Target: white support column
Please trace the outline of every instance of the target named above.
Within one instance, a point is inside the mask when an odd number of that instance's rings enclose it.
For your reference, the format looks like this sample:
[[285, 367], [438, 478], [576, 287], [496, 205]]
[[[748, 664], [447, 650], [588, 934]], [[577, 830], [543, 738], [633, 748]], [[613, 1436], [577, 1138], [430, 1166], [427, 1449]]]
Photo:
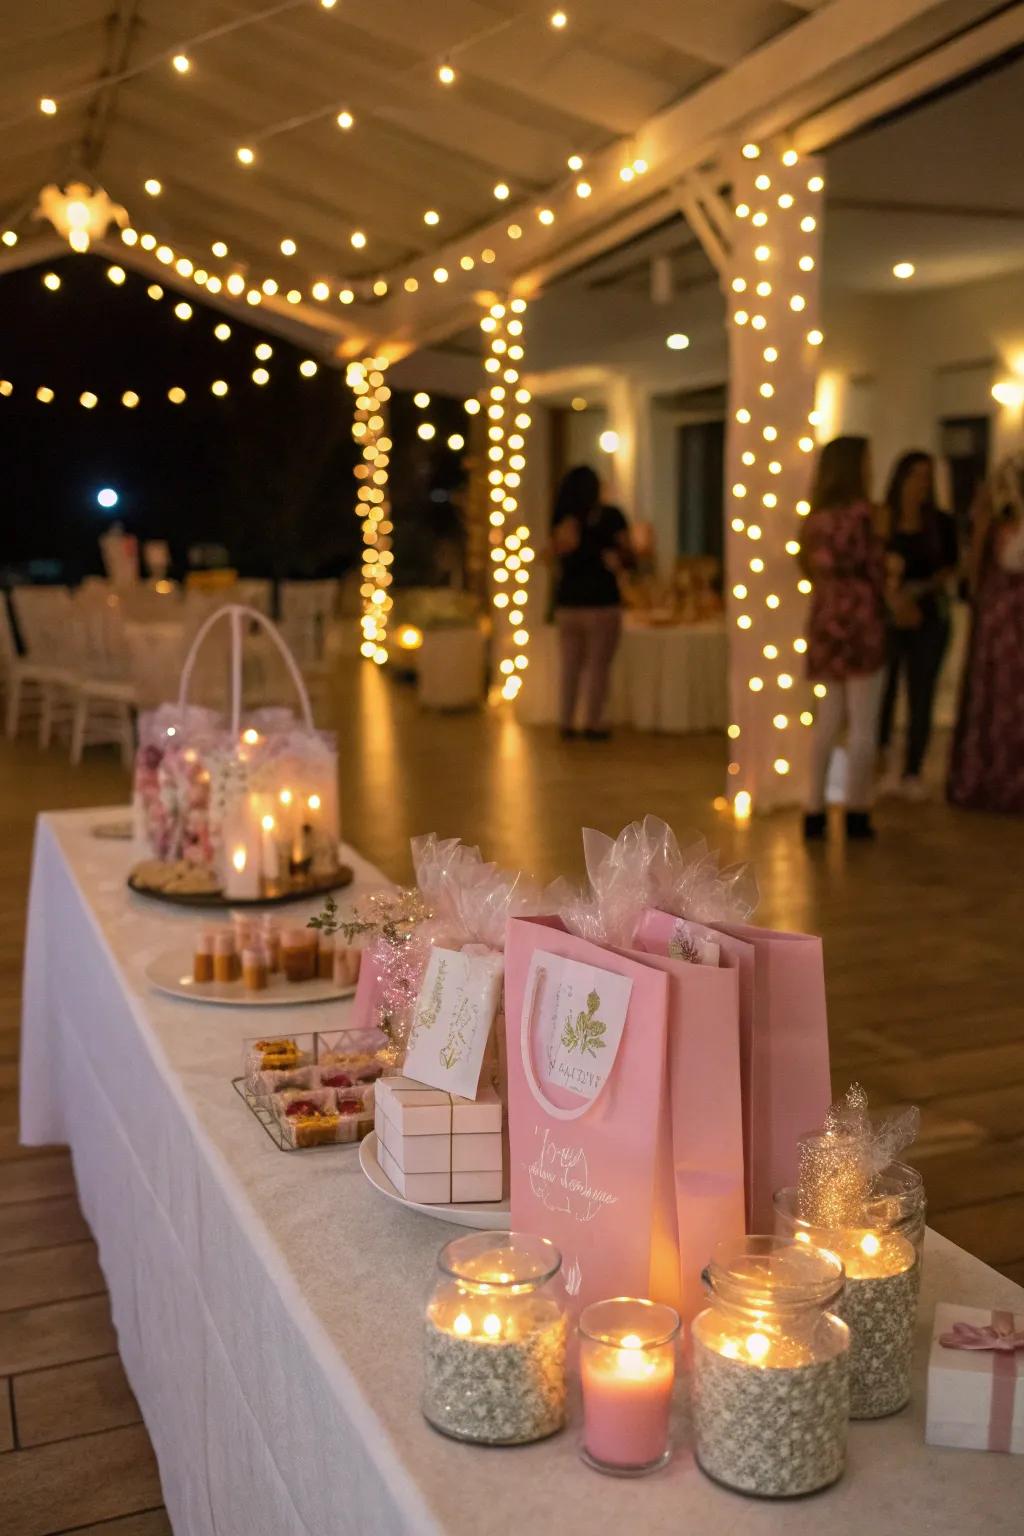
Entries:
[[781, 145], [748, 146], [736, 161], [729, 263], [723, 274], [729, 318], [730, 368], [725, 490], [727, 605], [730, 645], [730, 754], [728, 792], [738, 818], [800, 800], [804, 784], [809, 731], [815, 699], [805, 679], [805, 620], [810, 589], [796, 560], [812, 465], [814, 396], [820, 331], [820, 262], [824, 184], [822, 163]]

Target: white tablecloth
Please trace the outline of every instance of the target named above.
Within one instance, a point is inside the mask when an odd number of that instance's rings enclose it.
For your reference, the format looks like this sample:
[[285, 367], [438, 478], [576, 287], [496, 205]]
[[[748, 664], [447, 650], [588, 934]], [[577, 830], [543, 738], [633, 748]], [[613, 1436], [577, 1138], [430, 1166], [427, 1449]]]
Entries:
[[[141, 974], [149, 959], [170, 945], [189, 942], [196, 918], [129, 895], [123, 882], [132, 857], [127, 847], [89, 837], [97, 812], [45, 816], [39, 826], [31, 892], [22, 1059], [22, 1135], [30, 1143], [69, 1140], [84, 1208], [98, 1241], [123, 1357], [158, 1455], [167, 1505], [177, 1536], [502, 1536], [599, 1536], [633, 1529], [647, 1536], [770, 1536], [871, 1535], [1018, 1536], [1024, 1486], [1024, 1458], [929, 1449], [922, 1442], [924, 1351], [935, 1297], [1024, 1311], [1024, 1291], [940, 1238], [929, 1235], [913, 1406], [892, 1420], [851, 1426], [848, 1476], [822, 1498], [777, 1508], [727, 1493], [705, 1479], [693, 1464], [680, 1390], [676, 1419], [677, 1454], [666, 1472], [638, 1485], [599, 1477], [577, 1460], [578, 1421], [553, 1441], [512, 1451], [466, 1447], [433, 1433], [419, 1414], [421, 1315], [437, 1251], [454, 1229], [386, 1202], [363, 1180], [354, 1151], [283, 1155], [230, 1087], [253, 1015], [176, 1001], [150, 993]], [[324, 1024], [326, 1010], [260, 1013], [258, 1031]], [[363, 886], [374, 872], [351, 854]]]
[[[728, 702], [727, 672], [728, 651], [725, 627], [720, 620], [685, 626], [643, 626], [627, 618], [612, 670], [609, 710], [610, 723], [652, 731], [687, 733], [724, 729], [727, 722]], [[516, 710], [526, 724], [556, 723], [559, 713], [559, 651], [557, 626], [547, 625], [534, 634], [528, 653], [530, 663]]]

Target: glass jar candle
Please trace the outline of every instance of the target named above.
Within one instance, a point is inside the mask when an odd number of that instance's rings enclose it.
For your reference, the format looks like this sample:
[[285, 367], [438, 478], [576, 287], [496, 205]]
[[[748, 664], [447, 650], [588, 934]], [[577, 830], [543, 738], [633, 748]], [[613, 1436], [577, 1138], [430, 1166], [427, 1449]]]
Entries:
[[643, 1299], [616, 1298], [591, 1304], [579, 1317], [580, 1361], [584, 1417], [582, 1458], [595, 1469], [623, 1476], [640, 1475], [663, 1466], [669, 1459], [669, 1422], [676, 1363], [676, 1341], [680, 1326], [679, 1315], [670, 1307]]
[[884, 1193], [869, 1199], [858, 1224], [824, 1228], [799, 1216], [796, 1188], [779, 1191], [775, 1198], [778, 1231], [789, 1238], [836, 1253], [846, 1269], [845, 1290], [835, 1309], [850, 1327], [850, 1412], [853, 1419], [874, 1419], [896, 1412], [909, 1401], [911, 1364], [920, 1285], [919, 1251], [913, 1240], [898, 1229], [901, 1219], [908, 1223], [907, 1230], [923, 1229], [923, 1202], [917, 1215], [903, 1218], [892, 1208], [887, 1219]]
[[707, 1272], [713, 1300], [693, 1321], [692, 1400], [697, 1463], [712, 1478], [736, 1490], [763, 1497], [788, 1497], [812, 1492], [836, 1481], [844, 1470], [849, 1402], [848, 1385], [849, 1329], [829, 1309], [843, 1291], [843, 1269], [835, 1255], [773, 1237], [753, 1236], [717, 1247]]
[[564, 1426], [566, 1398], [565, 1363], [567, 1328], [566, 1311], [555, 1283], [562, 1255], [550, 1241], [528, 1234], [486, 1231], [459, 1238], [446, 1245], [438, 1259], [439, 1274], [426, 1309], [423, 1413], [432, 1426], [455, 1438], [487, 1444], [518, 1444], [545, 1438]]

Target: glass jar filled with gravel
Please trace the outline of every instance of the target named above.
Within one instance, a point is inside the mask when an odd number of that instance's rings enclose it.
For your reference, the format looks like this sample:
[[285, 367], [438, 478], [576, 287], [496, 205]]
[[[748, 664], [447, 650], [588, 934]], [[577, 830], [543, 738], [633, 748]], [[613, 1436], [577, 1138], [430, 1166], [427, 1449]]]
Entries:
[[423, 1411], [431, 1425], [454, 1438], [494, 1445], [527, 1443], [556, 1433], [565, 1424], [567, 1319], [557, 1280], [562, 1257], [551, 1241], [527, 1234], [480, 1231], [447, 1244], [438, 1257], [439, 1274], [426, 1309]]
[[830, 1309], [843, 1290], [843, 1266], [834, 1255], [774, 1237], [754, 1236], [718, 1247], [707, 1270], [713, 1301], [693, 1322], [692, 1406], [697, 1459], [704, 1473], [735, 1490], [763, 1497], [788, 1497], [806, 1494], [834, 1483], [844, 1471], [849, 1403], [848, 1384], [849, 1329]]
[[912, 1355], [920, 1286], [920, 1248], [924, 1227], [923, 1190], [917, 1208], [907, 1211], [907, 1200], [888, 1186], [900, 1177], [887, 1170], [866, 1202], [857, 1224], [825, 1228], [800, 1217], [796, 1188], [780, 1191], [776, 1196], [777, 1225], [781, 1234], [836, 1253], [844, 1265], [847, 1285], [835, 1311], [848, 1323], [851, 1335], [850, 1370], [850, 1413], [855, 1420], [884, 1417], [903, 1408], [910, 1398]]

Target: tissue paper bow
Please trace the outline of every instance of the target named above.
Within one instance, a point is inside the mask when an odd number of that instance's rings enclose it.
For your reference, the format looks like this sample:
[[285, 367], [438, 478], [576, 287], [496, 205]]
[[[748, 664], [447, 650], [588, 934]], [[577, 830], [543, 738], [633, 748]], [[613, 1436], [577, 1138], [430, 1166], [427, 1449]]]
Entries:
[[941, 1335], [939, 1341], [944, 1347], [956, 1349], [997, 1351], [1003, 1353], [1010, 1353], [1024, 1348], [1024, 1330], [1014, 1330], [1012, 1314], [993, 1312], [993, 1323], [982, 1326], [960, 1321], [954, 1323], [951, 1331]]
[[747, 921], [757, 904], [757, 883], [751, 868], [743, 864], [719, 869], [719, 853], [710, 849], [705, 838], [697, 836], [683, 850], [670, 826], [659, 818], [650, 815], [625, 827], [615, 839], [589, 828], [583, 830], [584, 852], [590, 891], [563, 904], [561, 914], [570, 930], [594, 941], [630, 946], [643, 909], [654, 907], [680, 917], [705, 924]]

